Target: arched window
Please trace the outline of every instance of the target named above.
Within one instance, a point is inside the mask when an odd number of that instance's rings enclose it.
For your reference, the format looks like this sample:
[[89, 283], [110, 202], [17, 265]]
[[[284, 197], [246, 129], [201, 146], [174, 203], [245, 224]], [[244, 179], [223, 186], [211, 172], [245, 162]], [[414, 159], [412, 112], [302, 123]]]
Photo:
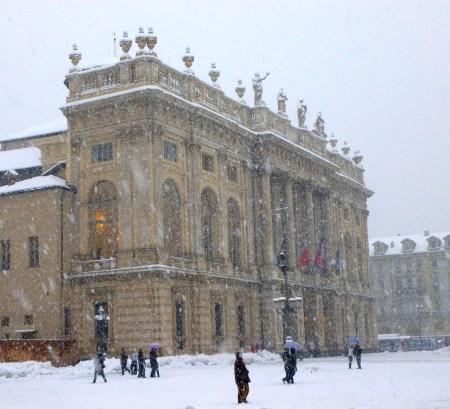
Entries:
[[218, 208], [216, 194], [210, 189], [208, 188], [203, 190], [201, 197], [201, 211], [202, 233], [202, 239], [204, 255], [209, 260], [218, 255], [218, 245], [219, 241], [218, 226]]
[[228, 249], [230, 261], [234, 269], [241, 265], [240, 264], [240, 213], [238, 205], [235, 200], [230, 198], [227, 203], [228, 232]]
[[117, 219], [118, 210], [117, 207], [117, 196], [115, 187], [113, 183], [109, 181], [99, 181], [91, 189], [89, 196], [88, 208], [89, 210], [89, 225], [90, 243], [91, 255], [98, 259], [114, 257], [116, 252], [118, 232], [117, 227], [118, 226]]
[[164, 239], [164, 244], [170, 256], [181, 257], [182, 255], [182, 238], [181, 215], [181, 197], [176, 183], [172, 179], [167, 179], [164, 183], [162, 188], [163, 206], [163, 217]]

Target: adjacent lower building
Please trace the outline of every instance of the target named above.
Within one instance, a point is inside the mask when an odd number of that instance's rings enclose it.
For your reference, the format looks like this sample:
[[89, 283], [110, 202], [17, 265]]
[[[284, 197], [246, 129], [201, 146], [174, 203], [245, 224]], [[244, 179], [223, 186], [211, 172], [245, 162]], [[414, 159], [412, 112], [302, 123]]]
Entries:
[[450, 335], [450, 232], [438, 233], [431, 233], [427, 231], [423, 234], [376, 238], [370, 239], [371, 248], [369, 266], [378, 294], [377, 313], [378, 327], [379, 333], [397, 333], [401, 335], [422, 336]]
[[[75, 338], [81, 355], [88, 355], [100, 346], [115, 354], [122, 348], [144, 347], [151, 342], [161, 343], [165, 354], [228, 351], [255, 345], [273, 350], [282, 349], [284, 335], [289, 335], [317, 352], [330, 355], [343, 349], [348, 336], [359, 336], [364, 349], [376, 347], [375, 295], [368, 272], [367, 199], [372, 193], [364, 184], [361, 156], [356, 151], [352, 161], [347, 145], [338, 153], [334, 137], [328, 141], [320, 115], [313, 130], [304, 127], [304, 107], [299, 108], [299, 127], [292, 125], [286, 113], [284, 94], [280, 93], [277, 113], [270, 110], [262, 100], [262, 77], [254, 78], [255, 106], [248, 106], [242, 98], [245, 87], [238, 85], [239, 102], [227, 96], [215, 83], [217, 71], [211, 71], [212, 85], [197, 78], [192, 71], [193, 57], [188, 53], [182, 57], [186, 67], [183, 73], [164, 64], [142, 42], [134, 58], [124, 48], [124, 55], [115, 64], [79, 69], [76, 65], [81, 57], [77, 50], [70, 55], [74, 65], [65, 80], [69, 93], [62, 111], [67, 121], [2, 138], [2, 152], [18, 158], [0, 191], [0, 240], [2, 244], [3, 273], [0, 277], [0, 337]], [[14, 169], [20, 167], [21, 152], [32, 147], [41, 151], [39, 175], [23, 180]], [[281, 251], [287, 255], [287, 287], [276, 260]], [[289, 297], [289, 313], [283, 318], [283, 297]]]

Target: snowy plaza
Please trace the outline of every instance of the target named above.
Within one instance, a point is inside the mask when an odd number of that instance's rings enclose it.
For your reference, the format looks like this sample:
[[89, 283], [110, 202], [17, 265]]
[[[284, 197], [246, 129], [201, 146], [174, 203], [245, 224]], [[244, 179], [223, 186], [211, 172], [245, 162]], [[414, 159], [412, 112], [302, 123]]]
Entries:
[[[32, 362], [0, 364], [0, 393], [2, 401], [2, 408], [15, 409], [87, 408], [92, 409], [152, 408], [183, 409], [190, 407], [197, 409], [225, 409], [238, 407], [233, 374], [233, 354], [220, 354], [211, 356], [199, 355], [195, 356], [161, 357], [160, 362], [161, 378], [138, 379], [129, 375], [121, 376], [119, 360], [108, 360], [106, 366], [107, 384], [101, 379], [92, 385], [92, 362], [86, 360], [74, 367], [54, 368], [47, 363]], [[385, 408], [404, 409], [450, 409], [450, 389], [447, 382], [450, 377], [450, 349], [446, 348], [438, 351], [385, 353], [363, 355], [363, 370], [348, 369], [346, 357], [306, 359], [299, 363], [294, 385], [282, 384], [283, 368], [281, 359], [276, 354], [243, 354], [250, 372], [251, 381], [248, 407], [271, 409], [297, 408], [308, 409], [381, 409]]]

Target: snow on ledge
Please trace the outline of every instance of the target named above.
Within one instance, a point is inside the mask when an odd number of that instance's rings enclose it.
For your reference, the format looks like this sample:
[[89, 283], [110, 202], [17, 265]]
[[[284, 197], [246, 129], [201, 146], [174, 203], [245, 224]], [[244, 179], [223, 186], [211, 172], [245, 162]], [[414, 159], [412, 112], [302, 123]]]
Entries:
[[57, 187], [67, 189], [69, 189], [69, 187], [66, 182], [66, 181], [58, 177], [51, 175], [47, 176], [39, 176], [14, 183], [16, 184], [10, 185], [0, 186], [0, 195], [6, 195], [15, 193], [46, 189], [51, 188]]
[[26, 147], [28, 148], [17, 149], [5, 151], [0, 151], [0, 171], [13, 170], [24, 169], [34, 167], [38, 167], [42, 165], [41, 160], [41, 152], [39, 148], [35, 147]]

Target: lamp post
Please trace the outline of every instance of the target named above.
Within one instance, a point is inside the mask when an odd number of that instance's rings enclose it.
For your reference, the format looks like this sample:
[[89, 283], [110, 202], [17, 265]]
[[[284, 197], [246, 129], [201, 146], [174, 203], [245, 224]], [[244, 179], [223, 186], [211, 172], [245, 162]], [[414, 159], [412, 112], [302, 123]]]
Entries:
[[419, 333], [421, 348], [422, 350], [422, 321], [421, 316], [424, 309], [424, 304], [420, 303], [418, 303], [417, 305], [416, 303], [417, 314], [418, 312], [419, 328]]
[[110, 318], [107, 314], [102, 305], [100, 305], [97, 310], [97, 312], [94, 317], [96, 321], [96, 327], [97, 349], [98, 352], [106, 352], [107, 348], [107, 328]]

